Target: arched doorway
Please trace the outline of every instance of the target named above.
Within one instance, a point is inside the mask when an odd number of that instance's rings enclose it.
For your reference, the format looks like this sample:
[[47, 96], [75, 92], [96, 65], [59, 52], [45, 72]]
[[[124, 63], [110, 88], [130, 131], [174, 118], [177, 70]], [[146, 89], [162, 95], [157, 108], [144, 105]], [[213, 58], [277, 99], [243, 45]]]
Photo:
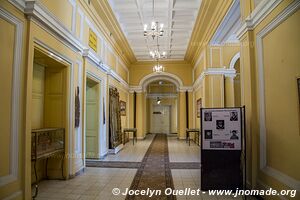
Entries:
[[145, 95], [145, 109], [146, 133], [159, 133], [174, 134], [178, 133], [178, 109], [179, 105], [178, 100], [178, 93], [183, 84], [180, 78], [173, 74], [165, 72], [159, 73], [153, 73], [146, 76], [141, 80], [139, 85]]

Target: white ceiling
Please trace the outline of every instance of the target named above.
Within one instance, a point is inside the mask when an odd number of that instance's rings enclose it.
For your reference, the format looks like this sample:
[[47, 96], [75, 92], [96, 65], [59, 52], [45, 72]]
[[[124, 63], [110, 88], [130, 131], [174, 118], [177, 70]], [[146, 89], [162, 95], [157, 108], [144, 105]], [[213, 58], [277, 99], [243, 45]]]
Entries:
[[[196, 18], [197, 18], [201, 2], [201, 0], [155, 0], [155, 20], [164, 24], [164, 36], [159, 38], [160, 51], [167, 51], [167, 59], [178, 60], [183, 60], [186, 52]], [[152, 20], [153, 22], [152, 13], [152, 0], [109, 0], [110, 5], [135, 55], [137, 60], [151, 60], [149, 53], [150, 50], [156, 50], [156, 38], [154, 41], [150, 35], [148, 38], [144, 38], [143, 32], [144, 24], [148, 24], [149, 28]]]

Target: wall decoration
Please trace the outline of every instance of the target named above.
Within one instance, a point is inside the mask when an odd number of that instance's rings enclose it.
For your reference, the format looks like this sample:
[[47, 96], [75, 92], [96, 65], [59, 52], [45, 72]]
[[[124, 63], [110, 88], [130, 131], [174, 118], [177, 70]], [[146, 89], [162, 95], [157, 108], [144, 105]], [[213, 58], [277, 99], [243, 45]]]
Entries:
[[115, 88], [110, 88], [109, 91], [109, 139], [109, 148], [112, 149], [116, 148], [116, 147], [122, 143], [122, 138], [121, 123], [120, 108], [119, 93], [117, 89]]
[[197, 106], [196, 104], [197, 110], [197, 118], [200, 118], [200, 111], [202, 107], [202, 99], [201, 98], [197, 100]]
[[78, 128], [80, 125], [80, 103], [79, 90], [79, 86], [77, 86], [75, 93], [75, 128]]
[[105, 102], [103, 97], [103, 124], [107, 123], [106, 122], [105, 113]]
[[299, 104], [300, 106], [300, 78], [297, 78], [298, 90], [298, 94]]
[[120, 101], [120, 112], [121, 116], [126, 116], [126, 102], [122, 101]]
[[242, 114], [240, 108], [225, 108], [213, 109], [215, 108], [207, 109], [203, 108], [202, 111], [203, 119], [201, 119], [201, 125], [203, 134], [202, 139], [202, 148], [205, 150], [241, 150], [241, 136], [242, 132], [241, 125], [241, 118]]

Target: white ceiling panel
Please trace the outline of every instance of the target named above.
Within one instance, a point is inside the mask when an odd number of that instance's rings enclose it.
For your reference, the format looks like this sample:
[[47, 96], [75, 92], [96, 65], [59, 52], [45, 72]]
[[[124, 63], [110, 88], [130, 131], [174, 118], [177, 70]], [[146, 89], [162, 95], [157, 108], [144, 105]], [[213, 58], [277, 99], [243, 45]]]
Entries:
[[[160, 51], [166, 51], [169, 59], [183, 60], [190, 39], [194, 24], [198, 15], [201, 3], [201, 0], [155, 0], [154, 3], [155, 6], [154, 11], [155, 21], [157, 21], [164, 24], [164, 36], [158, 39]], [[148, 28], [153, 20], [152, 0], [108, 0], [111, 7], [119, 23], [121, 28], [129, 43], [138, 61], [139, 60], [152, 60], [148, 51], [155, 50], [157, 41], [150, 36], [146, 38], [143, 35], [143, 28], [144, 24], [148, 24]]]

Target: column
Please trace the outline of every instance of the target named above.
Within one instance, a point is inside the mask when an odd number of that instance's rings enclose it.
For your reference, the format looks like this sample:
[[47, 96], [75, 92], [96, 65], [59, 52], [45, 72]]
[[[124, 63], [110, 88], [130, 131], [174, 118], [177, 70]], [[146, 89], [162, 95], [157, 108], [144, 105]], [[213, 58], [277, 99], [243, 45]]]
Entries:
[[178, 112], [178, 138], [181, 139], [185, 139], [186, 137], [186, 103], [185, 105], [186, 101], [185, 92], [179, 92]]
[[225, 106], [228, 107], [233, 107], [235, 106], [234, 97], [235, 96], [234, 91], [234, 76], [225, 76]]

